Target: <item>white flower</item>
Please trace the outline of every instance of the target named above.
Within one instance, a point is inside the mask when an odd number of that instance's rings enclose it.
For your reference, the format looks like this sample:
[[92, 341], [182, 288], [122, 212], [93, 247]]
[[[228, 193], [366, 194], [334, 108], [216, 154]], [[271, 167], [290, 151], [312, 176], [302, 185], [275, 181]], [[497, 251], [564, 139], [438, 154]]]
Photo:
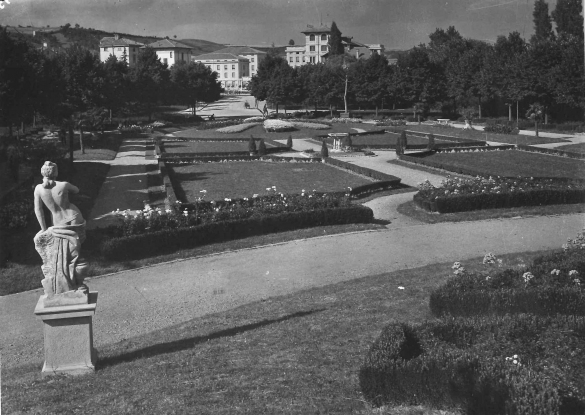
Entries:
[[556, 269], [554, 269], [551, 271], [551, 275], [558, 275], [556, 276], [560, 275], [560, 270]]
[[533, 274], [529, 272], [525, 272], [522, 276], [523, 279], [526, 284], [533, 278], [534, 278]]
[[251, 197], [256, 198], [258, 197], [258, 194], [252, 194], [254, 195]]
[[269, 187], [265, 189], [268, 191], [269, 191], [272, 189]]
[[569, 276], [574, 276], [579, 275], [578, 271], [576, 270], [572, 270], [570, 271], [569, 272]]
[[170, 209], [166, 209], [165, 212], [170, 214], [172, 211]]
[[398, 288], [399, 290], [403, 290], [406, 288], [402, 286], [399, 286]]
[[200, 193], [207, 193], [207, 191], [205, 190], [201, 190]]

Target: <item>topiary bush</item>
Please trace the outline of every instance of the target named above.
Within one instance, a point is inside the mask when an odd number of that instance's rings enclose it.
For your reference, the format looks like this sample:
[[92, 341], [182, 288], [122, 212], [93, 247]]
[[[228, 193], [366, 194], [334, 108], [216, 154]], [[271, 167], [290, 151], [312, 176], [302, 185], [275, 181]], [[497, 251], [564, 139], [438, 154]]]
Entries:
[[291, 135], [289, 135], [287, 141], [286, 146], [290, 148], [292, 151], [293, 147], [293, 140]]
[[258, 150], [258, 154], [259, 156], [263, 156], [266, 155], [266, 146], [263, 138], [261, 138], [259, 143]]
[[256, 153], [256, 147], [255, 138], [251, 134], [248, 146], [248, 151], [251, 153]]
[[430, 133], [428, 136], [428, 141], [427, 150], [432, 151], [435, 149], [435, 138], [434, 134]]
[[323, 141], [322, 144], [320, 152], [321, 158], [324, 158], [322, 159], [329, 157], [327, 145], [325, 141]]

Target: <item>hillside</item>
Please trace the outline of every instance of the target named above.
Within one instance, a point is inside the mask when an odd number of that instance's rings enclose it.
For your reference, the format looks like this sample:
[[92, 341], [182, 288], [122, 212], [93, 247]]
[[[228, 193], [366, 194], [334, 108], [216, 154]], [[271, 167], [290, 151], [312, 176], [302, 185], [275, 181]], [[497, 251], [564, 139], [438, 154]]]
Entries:
[[178, 39], [177, 41], [185, 44], [193, 48], [193, 55], [195, 56], [216, 51], [225, 47], [225, 45], [219, 44], [212, 42], [204, 40], [196, 39]]

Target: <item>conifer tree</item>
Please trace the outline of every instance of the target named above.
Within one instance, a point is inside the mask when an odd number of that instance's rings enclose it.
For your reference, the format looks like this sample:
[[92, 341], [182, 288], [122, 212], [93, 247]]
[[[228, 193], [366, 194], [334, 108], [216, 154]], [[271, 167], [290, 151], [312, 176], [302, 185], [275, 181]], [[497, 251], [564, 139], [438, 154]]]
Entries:
[[321, 150], [320, 149], [320, 154], [322, 158], [326, 158], [329, 156], [328, 151], [328, 150], [325, 139], [324, 141], [323, 139]]
[[549, 7], [545, 0], [536, 0], [533, 13], [533, 17], [535, 32], [531, 39], [532, 43], [548, 40], [554, 38], [554, 34], [552, 28], [551, 18], [549, 14]]
[[341, 37], [341, 33], [337, 26], [333, 20], [330, 31], [329, 44], [329, 55], [331, 56], [340, 55], [344, 54], [344, 50]]
[[255, 153], [256, 151], [256, 145], [255, 140], [253, 136], [251, 134], [248, 146], [248, 149], [250, 153]]
[[259, 143], [258, 150], [258, 155], [262, 156], [266, 155], [266, 146], [263, 138], [261, 138]]
[[576, 38], [583, 37], [583, 18], [580, 14], [583, 8], [582, 4], [582, 0], [558, 0], [555, 8], [551, 15], [556, 24], [557, 33], [559, 36], [563, 34], [575, 36]]
[[287, 144], [286, 144], [291, 150], [293, 147], [293, 142], [292, 137], [290, 134], [287, 140]]

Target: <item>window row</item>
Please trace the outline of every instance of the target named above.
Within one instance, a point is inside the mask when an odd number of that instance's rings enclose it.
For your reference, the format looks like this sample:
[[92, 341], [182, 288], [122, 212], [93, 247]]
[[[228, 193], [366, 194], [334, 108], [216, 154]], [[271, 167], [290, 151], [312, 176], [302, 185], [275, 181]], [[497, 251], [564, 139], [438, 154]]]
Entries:
[[[309, 36], [309, 40], [311, 41], [315, 41], [315, 37], [316, 38], [314, 34], [312, 34]], [[327, 36], [326, 34], [322, 34], [321, 36], [321, 40], [325, 41], [327, 40]]]

